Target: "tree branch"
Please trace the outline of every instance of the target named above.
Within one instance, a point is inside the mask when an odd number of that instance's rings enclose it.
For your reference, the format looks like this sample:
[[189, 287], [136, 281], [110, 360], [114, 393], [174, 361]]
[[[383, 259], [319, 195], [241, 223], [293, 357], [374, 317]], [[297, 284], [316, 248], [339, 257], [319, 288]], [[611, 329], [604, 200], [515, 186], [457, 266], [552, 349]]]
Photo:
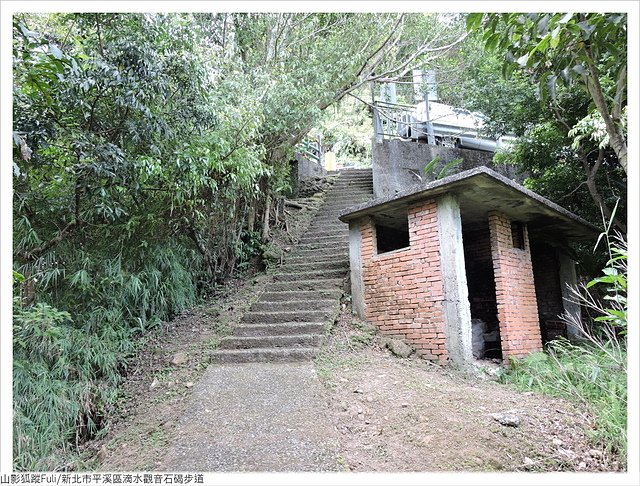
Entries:
[[619, 162], [625, 172], [627, 172], [627, 144], [626, 139], [619, 126], [614, 121], [606, 101], [604, 95], [599, 79], [599, 72], [594, 60], [590, 47], [586, 47], [585, 50], [588, 60], [589, 75], [584, 75], [584, 81], [597, 109], [603, 118], [611, 146], [616, 154]]
[[54, 237], [43, 244], [37, 247], [27, 251], [23, 250], [16, 251], [16, 255], [27, 261], [32, 261], [36, 260], [49, 249], [58, 244], [67, 237], [78, 224], [77, 221], [69, 223]]

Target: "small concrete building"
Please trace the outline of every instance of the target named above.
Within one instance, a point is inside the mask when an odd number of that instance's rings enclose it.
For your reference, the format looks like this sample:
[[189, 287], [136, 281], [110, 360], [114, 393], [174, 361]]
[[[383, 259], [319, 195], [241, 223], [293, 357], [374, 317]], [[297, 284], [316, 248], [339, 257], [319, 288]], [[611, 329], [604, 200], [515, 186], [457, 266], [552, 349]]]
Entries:
[[354, 312], [377, 326], [384, 335], [400, 338], [414, 347], [423, 358], [466, 367], [474, 357], [517, 358], [541, 349], [544, 343], [562, 334], [570, 338], [575, 334], [557, 318], [562, 313], [580, 313], [580, 308], [569, 300], [567, 284], [575, 284], [576, 274], [568, 246], [569, 241], [593, 238], [599, 230], [577, 216], [487, 167], [479, 167], [350, 208], [340, 216], [340, 220], [349, 224], [352, 297]]

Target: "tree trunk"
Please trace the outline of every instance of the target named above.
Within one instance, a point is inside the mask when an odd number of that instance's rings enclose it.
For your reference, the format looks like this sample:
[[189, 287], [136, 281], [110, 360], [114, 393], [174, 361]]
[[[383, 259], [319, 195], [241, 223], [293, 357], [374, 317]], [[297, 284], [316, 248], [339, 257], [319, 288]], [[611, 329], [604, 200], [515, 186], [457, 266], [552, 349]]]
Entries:
[[262, 240], [266, 242], [268, 239], [270, 231], [269, 227], [269, 223], [271, 206], [271, 195], [267, 193], [263, 218], [262, 236]]
[[189, 225], [188, 230], [188, 234], [205, 260], [205, 264], [207, 268], [209, 276], [213, 277], [215, 273], [215, 266], [210, 252], [201, 239], [198, 235], [196, 228], [192, 225]]
[[256, 212], [255, 207], [254, 205], [250, 205], [248, 209], [247, 224], [247, 231], [249, 232], [253, 232], [255, 226]]
[[[612, 220], [612, 212], [604, 201], [600, 194], [596, 184], [595, 177], [604, 157], [604, 150], [600, 148], [598, 159], [592, 169], [585, 155], [581, 154], [582, 161], [587, 176], [586, 183], [587, 187], [592, 198], [595, 203], [601, 210], [607, 221]], [[618, 219], [614, 217], [613, 222], [614, 226], [624, 233], [626, 234], [627, 230], [626, 226]]]
[[612, 117], [604, 96], [599, 80], [599, 72], [593, 61], [588, 63], [590, 76], [585, 80], [589, 92], [597, 109], [603, 118], [611, 146], [615, 153], [623, 169], [627, 174], [627, 143], [624, 135], [621, 130], [620, 126], [616, 124]]

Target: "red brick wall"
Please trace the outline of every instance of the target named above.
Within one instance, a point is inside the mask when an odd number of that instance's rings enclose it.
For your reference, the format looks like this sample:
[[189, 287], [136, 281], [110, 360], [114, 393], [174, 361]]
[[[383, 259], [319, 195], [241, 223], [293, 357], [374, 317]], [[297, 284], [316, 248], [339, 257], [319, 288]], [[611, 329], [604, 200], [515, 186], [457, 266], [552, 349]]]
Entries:
[[542, 346], [530, 249], [527, 229], [524, 227], [524, 250], [514, 248], [511, 235], [511, 222], [506, 216], [494, 211], [489, 213], [489, 225], [491, 237], [491, 247], [496, 288], [498, 319], [500, 324], [501, 345], [504, 359], [510, 356], [521, 357], [531, 352], [540, 350]]
[[431, 200], [408, 207], [408, 217], [410, 240], [410, 247], [377, 255], [375, 225], [368, 217], [361, 222], [362, 244], [361, 248], [366, 314], [367, 319], [378, 326], [382, 334], [402, 339], [413, 346], [422, 357], [433, 360], [447, 361], [447, 354], [442, 303], [443, 299], [443, 290], [440, 264], [439, 239], [436, 201]]

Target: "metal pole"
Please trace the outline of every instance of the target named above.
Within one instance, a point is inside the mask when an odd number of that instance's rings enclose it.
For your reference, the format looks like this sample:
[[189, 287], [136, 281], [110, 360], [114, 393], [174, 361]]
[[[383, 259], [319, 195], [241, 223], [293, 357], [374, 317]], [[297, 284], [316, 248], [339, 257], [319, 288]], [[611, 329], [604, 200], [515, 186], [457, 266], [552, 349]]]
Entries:
[[[430, 100], [432, 97], [430, 91], [430, 83], [435, 87], [435, 73], [431, 71], [427, 71], [422, 73], [422, 86], [424, 90], [424, 96], [426, 117], [427, 139], [428, 144], [434, 145], [436, 144], [435, 139], [433, 125], [431, 122], [430, 109]], [[437, 95], [434, 96], [437, 100]]]
[[434, 133], [433, 126], [430, 120], [430, 112], [429, 101], [427, 96], [425, 96], [425, 100], [426, 110], [425, 108], [426, 116], [427, 139], [428, 144], [435, 145], [435, 138]]

